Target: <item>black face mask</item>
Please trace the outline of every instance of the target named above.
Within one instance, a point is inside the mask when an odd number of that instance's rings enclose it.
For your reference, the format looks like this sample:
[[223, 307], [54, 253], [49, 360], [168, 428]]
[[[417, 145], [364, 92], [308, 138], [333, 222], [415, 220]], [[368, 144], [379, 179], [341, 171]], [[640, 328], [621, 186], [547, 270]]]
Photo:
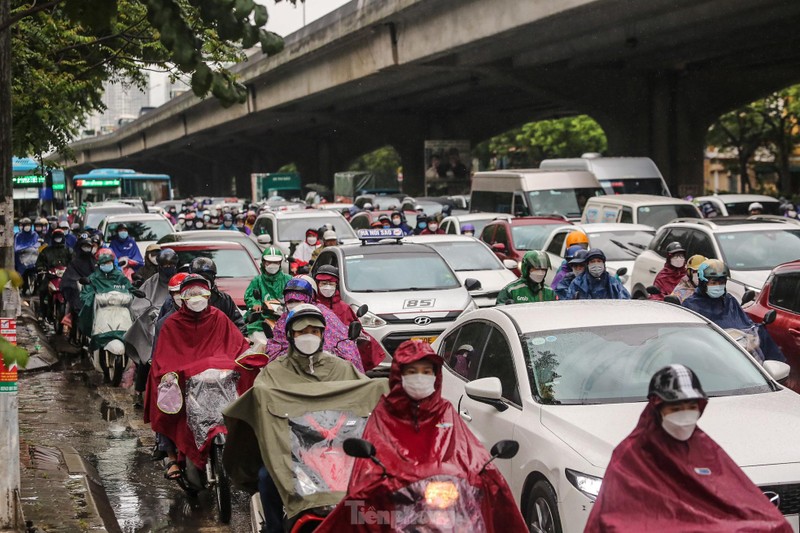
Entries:
[[173, 266], [167, 267], [159, 267], [159, 274], [160, 280], [168, 282], [177, 272], [177, 267]]

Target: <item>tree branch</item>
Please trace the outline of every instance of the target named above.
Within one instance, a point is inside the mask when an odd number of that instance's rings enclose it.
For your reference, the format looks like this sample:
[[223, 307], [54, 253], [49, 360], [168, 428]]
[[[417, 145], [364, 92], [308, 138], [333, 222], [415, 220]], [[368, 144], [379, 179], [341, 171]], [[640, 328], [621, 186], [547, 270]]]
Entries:
[[65, 0], [52, 0], [38, 6], [34, 5], [30, 8], [19, 12], [8, 18], [4, 23], [0, 25], [0, 32], [4, 31], [21, 20], [36, 13], [49, 9], [63, 2]]
[[[65, 52], [80, 48], [97, 44], [120, 37], [125, 38], [130, 30], [132, 30], [141, 24], [147, 18], [144, 16], [137, 21], [123, 30], [115, 34], [96, 38], [90, 42], [80, 43], [62, 48], [54, 52], [55, 54], [59, 55]], [[141, 35], [141, 32], [136, 35]]]

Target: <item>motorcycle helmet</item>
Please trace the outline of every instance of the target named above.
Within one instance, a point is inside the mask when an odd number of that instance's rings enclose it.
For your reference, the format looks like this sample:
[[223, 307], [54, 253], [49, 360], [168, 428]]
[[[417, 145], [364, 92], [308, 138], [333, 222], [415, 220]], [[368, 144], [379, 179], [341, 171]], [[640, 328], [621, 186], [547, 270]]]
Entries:
[[527, 265], [527, 271], [540, 269], [549, 270], [551, 265], [550, 266], [549, 256], [545, 252], [538, 250], [532, 250], [525, 253], [522, 260], [523, 265]]
[[583, 231], [575, 230], [570, 232], [567, 236], [566, 241], [566, 247], [568, 248], [574, 245], [580, 245], [584, 249], [589, 249], [589, 242], [588, 237]]
[[323, 336], [326, 325], [325, 318], [321, 311], [314, 304], [301, 304], [288, 313], [285, 325], [285, 332], [290, 344], [294, 347], [293, 337], [292, 332], [301, 330], [311, 325], [318, 327], [323, 329]]
[[168, 291], [172, 293], [176, 293], [180, 291], [181, 284], [189, 274], [184, 272], [175, 274], [171, 277], [168, 283]]
[[196, 285], [200, 287], [209, 291], [211, 290], [211, 286], [210, 281], [201, 275], [192, 273], [186, 275], [180, 285], [180, 289], [181, 293], [192, 285]]
[[177, 268], [178, 262], [178, 256], [176, 252], [172, 249], [166, 248], [159, 253], [157, 260], [157, 264], [159, 268], [164, 268], [173, 267]]
[[707, 260], [704, 256], [697, 254], [690, 257], [687, 262], [686, 266], [687, 270], [698, 271], [701, 264]]
[[282, 262], [284, 258], [283, 252], [279, 248], [272, 246], [270, 246], [263, 251], [262, 256], [262, 262]]
[[569, 263], [575, 256], [578, 252], [586, 249], [579, 245], [573, 245], [568, 247], [565, 253], [565, 260]]
[[65, 233], [61, 228], [56, 228], [51, 232], [51, 236], [53, 239], [57, 238], [61, 238], [63, 244], [63, 240]]
[[698, 278], [702, 285], [703, 284], [711, 280], [727, 280], [730, 276], [730, 272], [727, 266], [724, 262], [718, 259], [708, 259], [699, 266], [698, 271]]
[[312, 298], [316, 292], [316, 283], [309, 278], [301, 276], [297, 276], [288, 281], [283, 291], [285, 296], [286, 294], [291, 292], [304, 294], [310, 298]]
[[315, 276], [317, 277], [321, 275], [325, 275], [332, 276], [339, 278], [339, 272], [338, 268], [330, 264], [326, 264], [319, 267], [316, 272]]
[[32, 225], [32, 223], [31, 219], [27, 217], [23, 217], [23, 218], [19, 220], [18, 225], [21, 227], [27, 225]]
[[675, 241], [668, 244], [665, 249], [668, 258], [676, 254], [685, 254], [686, 250], [684, 246], [679, 242]]
[[468, 232], [472, 232], [471, 234], [474, 236], [476, 230], [473, 224], [465, 224], [461, 226], [461, 233], [464, 234]]
[[46, 218], [42, 217], [40, 217], [34, 222], [34, 226], [37, 227], [41, 227], [43, 231], [43, 229], [48, 226], [48, 222]]
[[63, 220], [58, 223], [58, 227], [66, 232], [67, 231], [69, 231], [71, 227], [68, 221], [64, 220]]
[[585, 257], [585, 261], [588, 263], [590, 260], [598, 258], [602, 259], [603, 262], [606, 262], [606, 257], [604, 253], [601, 249], [593, 248], [588, 250]]
[[202, 276], [207, 279], [209, 283], [213, 283], [217, 274], [217, 267], [213, 260], [209, 258], [200, 256], [193, 259], [190, 264], [189, 269], [189, 274], [197, 274]]
[[748, 212], [755, 211], [753, 210], [762, 211], [764, 209], [762, 204], [758, 202], [754, 202], [750, 204], [748, 208]]
[[663, 368], [656, 372], [650, 380], [648, 391], [648, 398], [657, 397], [663, 402], [668, 403], [672, 403], [689, 400], [705, 400], [708, 398], [694, 372], [689, 368], [683, 365], [678, 364], [674, 364]]
[[96, 253], [95, 257], [98, 264], [106, 263], [107, 262], [116, 260], [116, 255], [111, 249], [107, 248], [100, 248]]
[[583, 249], [579, 249], [575, 254], [568, 262], [569, 265], [578, 265], [586, 263], [586, 258], [588, 251]]
[[51, 229], [55, 229], [58, 225], [58, 218], [55, 216], [51, 215], [46, 218], [47, 222]]

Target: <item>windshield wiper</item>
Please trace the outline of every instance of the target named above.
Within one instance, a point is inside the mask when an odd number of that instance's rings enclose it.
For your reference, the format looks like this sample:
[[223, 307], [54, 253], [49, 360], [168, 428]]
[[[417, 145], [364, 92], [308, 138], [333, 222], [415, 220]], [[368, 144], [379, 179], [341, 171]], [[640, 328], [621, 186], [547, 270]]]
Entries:
[[639, 254], [630, 249], [626, 246], [620, 242], [613, 239], [609, 239], [609, 241], [624, 251], [628, 253], [634, 257], [637, 257]]
[[647, 249], [647, 246], [639, 243], [630, 242], [626, 243], [630, 246], [637, 248], [643, 251]]

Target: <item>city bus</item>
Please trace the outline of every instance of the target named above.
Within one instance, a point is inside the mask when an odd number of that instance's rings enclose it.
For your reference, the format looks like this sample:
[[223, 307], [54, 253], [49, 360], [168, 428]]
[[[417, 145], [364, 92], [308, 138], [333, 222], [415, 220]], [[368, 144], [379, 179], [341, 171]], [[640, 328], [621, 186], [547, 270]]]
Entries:
[[131, 169], [106, 169], [93, 169], [89, 173], [76, 175], [72, 178], [74, 199], [77, 205], [87, 202], [96, 202], [128, 198], [140, 198], [146, 202], [154, 203], [173, 199], [171, 181], [171, 176], [164, 174], [149, 174], [139, 173]]

